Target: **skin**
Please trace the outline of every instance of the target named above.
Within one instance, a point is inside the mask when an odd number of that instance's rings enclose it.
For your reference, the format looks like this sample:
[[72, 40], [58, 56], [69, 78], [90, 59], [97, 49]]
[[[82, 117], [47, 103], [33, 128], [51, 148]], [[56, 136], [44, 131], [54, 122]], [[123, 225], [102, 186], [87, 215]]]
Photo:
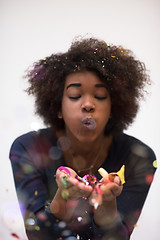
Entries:
[[[57, 134], [58, 136], [65, 135], [70, 141], [70, 150], [64, 151], [64, 157], [67, 164], [70, 168], [71, 175], [67, 177], [67, 186], [65, 187], [61, 179], [66, 176], [66, 172], [64, 171], [57, 170], [56, 177], [58, 188], [57, 192], [50, 206], [51, 212], [58, 218], [64, 221], [70, 221], [74, 214], [75, 209], [77, 206], [79, 198], [84, 197], [89, 198], [93, 193], [93, 187], [85, 184], [75, 179], [76, 171], [80, 169], [80, 166], [74, 165], [80, 155], [84, 160], [86, 169], [92, 164], [99, 149], [101, 150], [98, 156], [98, 160], [95, 164], [93, 172], [97, 171], [105, 159], [112, 143], [112, 136], [104, 136], [104, 129], [110, 117], [111, 109], [111, 101], [109, 93], [105, 86], [95, 74], [91, 72], [86, 71], [84, 72], [74, 73], [67, 76], [64, 89], [62, 101], [62, 109], [59, 114], [59, 118], [63, 118], [65, 125], [65, 131]], [[100, 187], [103, 194], [102, 203], [94, 212], [94, 219], [96, 224], [103, 227], [112, 222], [118, 214], [117, 212], [116, 197], [121, 194], [122, 189], [122, 185], [118, 176], [116, 176], [112, 181], [104, 184], [102, 183]], [[85, 118], [93, 119], [95, 124], [91, 129], [83, 123], [83, 119], [87, 119]], [[63, 190], [67, 191], [68, 196], [65, 200], [62, 196]], [[88, 174], [87, 170], [83, 175]], [[102, 178], [100, 182], [104, 182]], [[100, 148], [104, 145], [103, 149]]]

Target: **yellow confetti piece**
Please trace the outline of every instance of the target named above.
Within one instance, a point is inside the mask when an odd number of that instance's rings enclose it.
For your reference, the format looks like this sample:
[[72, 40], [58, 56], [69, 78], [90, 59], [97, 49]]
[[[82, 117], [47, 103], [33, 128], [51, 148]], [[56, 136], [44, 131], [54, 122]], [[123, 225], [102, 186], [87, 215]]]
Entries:
[[157, 160], [153, 161], [153, 167], [156, 168], [157, 168]]
[[61, 193], [62, 198], [66, 200], [68, 200], [69, 196], [69, 193], [67, 189], [63, 189]]
[[137, 224], [134, 224], [133, 226], [134, 228], [137, 227]]
[[125, 165], [123, 165], [120, 170], [116, 173], [120, 178], [123, 185], [125, 182], [124, 172], [125, 170]]
[[[120, 178], [123, 185], [125, 182], [124, 172], [125, 170], [125, 165], [123, 165], [120, 170], [116, 173]], [[108, 173], [105, 169], [101, 168], [99, 168], [98, 171], [103, 178], [108, 179]]]
[[35, 191], [34, 194], [37, 195], [38, 195], [38, 191]]

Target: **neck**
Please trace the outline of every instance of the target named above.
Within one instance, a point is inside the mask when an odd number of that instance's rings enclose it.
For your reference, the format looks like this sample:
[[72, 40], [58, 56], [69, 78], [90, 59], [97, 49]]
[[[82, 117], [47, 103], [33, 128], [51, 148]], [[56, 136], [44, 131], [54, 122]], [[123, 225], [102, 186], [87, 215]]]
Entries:
[[[108, 154], [108, 152], [112, 143], [112, 136], [106, 136], [102, 135], [94, 141], [87, 143], [79, 142], [78, 140], [74, 139], [69, 139], [70, 141], [70, 148], [64, 151], [63, 152], [65, 160], [67, 165], [72, 168], [78, 173], [78, 172], [83, 176], [86, 174], [91, 172], [92, 169], [92, 173], [96, 172], [98, 169], [102, 164], [106, 158]], [[57, 135], [65, 136], [64, 135], [64, 131], [62, 134], [62, 132]]]

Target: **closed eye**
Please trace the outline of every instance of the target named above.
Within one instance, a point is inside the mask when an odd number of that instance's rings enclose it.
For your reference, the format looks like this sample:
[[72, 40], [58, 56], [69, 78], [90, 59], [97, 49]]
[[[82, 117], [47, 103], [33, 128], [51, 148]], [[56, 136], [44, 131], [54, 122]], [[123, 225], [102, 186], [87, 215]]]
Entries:
[[106, 96], [102, 97], [98, 96], [95, 96], [96, 99], [101, 100], [107, 99], [107, 97]]
[[69, 99], [74, 100], [76, 100], [80, 98], [82, 96], [69, 96]]

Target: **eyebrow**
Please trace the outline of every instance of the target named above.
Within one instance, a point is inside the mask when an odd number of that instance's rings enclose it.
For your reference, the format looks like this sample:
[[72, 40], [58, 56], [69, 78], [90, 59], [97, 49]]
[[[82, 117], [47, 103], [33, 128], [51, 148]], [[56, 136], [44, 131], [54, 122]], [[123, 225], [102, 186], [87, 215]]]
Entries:
[[[73, 83], [69, 84], [66, 88], [67, 89], [71, 87], [80, 87], [83, 85], [80, 83]], [[96, 89], [97, 88], [102, 88], [100, 87], [106, 88], [105, 84], [101, 83], [97, 84], [95, 84]]]
[[71, 87], [81, 87], [83, 85], [80, 83], [73, 83], [69, 84], [66, 88], [67, 89]]

